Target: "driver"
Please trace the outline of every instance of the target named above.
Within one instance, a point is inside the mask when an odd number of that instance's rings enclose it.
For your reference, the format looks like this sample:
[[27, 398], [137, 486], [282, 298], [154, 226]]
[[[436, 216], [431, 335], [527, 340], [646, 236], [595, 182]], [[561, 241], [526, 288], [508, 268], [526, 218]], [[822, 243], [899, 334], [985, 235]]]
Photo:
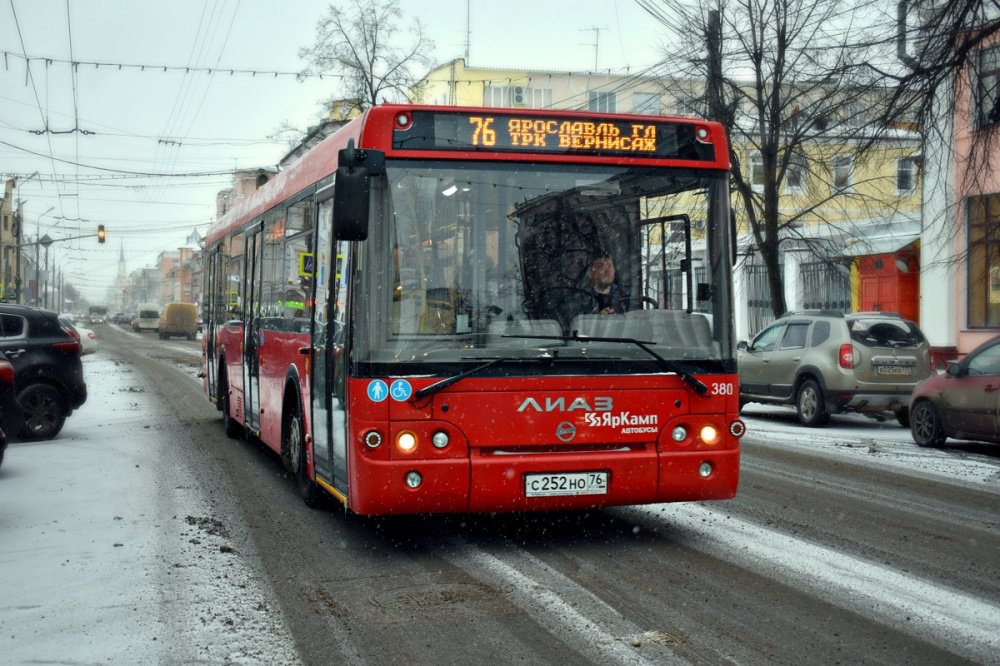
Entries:
[[594, 302], [593, 314], [623, 314], [626, 309], [626, 303], [619, 286], [615, 281], [616, 276], [614, 262], [610, 255], [604, 253], [595, 258], [587, 270], [586, 274], [591, 283], [591, 292]]

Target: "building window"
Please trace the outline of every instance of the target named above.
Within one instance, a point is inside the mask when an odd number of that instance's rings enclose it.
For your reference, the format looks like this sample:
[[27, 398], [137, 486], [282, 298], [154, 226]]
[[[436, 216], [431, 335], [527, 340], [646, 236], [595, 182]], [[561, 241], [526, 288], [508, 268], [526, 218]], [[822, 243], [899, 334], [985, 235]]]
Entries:
[[897, 160], [896, 181], [897, 194], [909, 194], [914, 191], [916, 182], [915, 173], [915, 162], [913, 158], [902, 158]]
[[549, 108], [552, 104], [552, 90], [548, 88], [533, 88], [521, 85], [509, 85], [505, 86], [486, 86], [484, 93], [484, 106], [493, 107], [512, 107]]
[[655, 115], [660, 115], [662, 111], [661, 99], [659, 93], [637, 92], [633, 94], [633, 103], [634, 113], [638, 114]]
[[700, 101], [697, 95], [683, 91], [675, 93], [674, 114], [684, 116], [701, 115], [701, 108]]
[[552, 104], [552, 88], [525, 88], [525, 102], [528, 107], [538, 109], [551, 108]]
[[834, 157], [833, 164], [833, 187], [834, 193], [850, 193], [853, 182], [853, 158], [850, 156], [841, 155]]
[[790, 157], [786, 168], [785, 179], [785, 183], [786, 189], [789, 194], [801, 194], [805, 192], [806, 161], [804, 155], [800, 153], [793, 153]]
[[978, 66], [977, 100], [978, 122], [978, 127], [983, 128], [1000, 124], [1000, 45], [980, 50]]
[[613, 113], [617, 112], [617, 97], [615, 92], [589, 91], [588, 110], [594, 112], [600, 112]]
[[967, 219], [968, 260], [966, 277], [968, 294], [967, 317], [969, 327], [1000, 327], [1000, 193], [970, 198], [967, 203]]
[[754, 151], [750, 157], [750, 167], [751, 185], [753, 190], [758, 192], [763, 191], [765, 178], [764, 173], [764, 163], [760, 152]]
[[511, 107], [510, 96], [511, 88], [508, 86], [494, 86], [490, 85], [485, 87], [484, 96], [484, 106], [491, 107]]

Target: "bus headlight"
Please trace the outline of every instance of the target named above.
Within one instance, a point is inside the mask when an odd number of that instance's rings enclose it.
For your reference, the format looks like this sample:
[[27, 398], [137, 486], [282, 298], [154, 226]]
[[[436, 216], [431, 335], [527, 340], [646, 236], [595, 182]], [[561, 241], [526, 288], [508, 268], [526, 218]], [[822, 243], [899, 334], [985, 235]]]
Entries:
[[700, 437], [703, 442], [710, 445], [717, 443], [719, 436], [718, 430], [712, 424], [706, 424], [701, 428]]
[[397, 445], [400, 451], [404, 453], [410, 453], [414, 451], [417, 445], [417, 438], [412, 432], [404, 431], [397, 436]]
[[687, 432], [685, 426], [676, 426], [672, 432], [672, 437], [675, 442], [680, 442], [684, 441], [687, 437]]
[[418, 488], [422, 483], [422, 477], [420, 473], [416, 471], [411, 471], [407, 473], [405, 478], [405, 482], [408, 487], [412, 489]]
[[714, 470], [712, 464], [706, 461], [707, 462], [702, 462], [699, 468], [699, 475], [703, 478], [707, 478], [712, 475]]

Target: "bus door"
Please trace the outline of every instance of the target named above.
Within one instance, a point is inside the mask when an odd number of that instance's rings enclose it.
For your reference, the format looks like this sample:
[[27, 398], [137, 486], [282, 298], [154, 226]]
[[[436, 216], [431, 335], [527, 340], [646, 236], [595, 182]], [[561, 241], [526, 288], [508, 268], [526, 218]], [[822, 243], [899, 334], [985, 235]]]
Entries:
[[[225, 289], [224, 284], [220, 284], [222, 263], [222, 255], [218, 246], [209, 251], [205, 265], [205, 284], [206, 288], [203, 292], [202, 313], [203, 326], [202, 333], [204, 339], [203, 346], [206, 356], [206, 375], [209, 396], [213, 401], [217, 395], [217, 386], [218, 374], [216, 352], [217, 325], [221, 325], [224, 321], [225, 311]], [[220, 304], [219, 298], [223, 299]]]
[[335, 241], [332, 231], [332, 198], [319, 204], [315, 254], [315, 291], [312, 339], [311, 383], [313, 452], [316, 475], [346, 496], [347, 492], [345, 385], [345, 373], [346, 353], [344, 347], [348, 268], [347, 261], [348, 243]]
[[248, 230], [245, 243], [245, 260], [243, 280], [244, 341], [243, 350], [244, 386], [244, 412], [245, 426], [250, 430], [258, 433], [260, 428], [259, 413], [260, 406], [259, 389], [259, 338], [260, 334], [259, 327], [260, 309], [258, 292], [260, 280], [262, 235], [259, 227], [252, 230]]

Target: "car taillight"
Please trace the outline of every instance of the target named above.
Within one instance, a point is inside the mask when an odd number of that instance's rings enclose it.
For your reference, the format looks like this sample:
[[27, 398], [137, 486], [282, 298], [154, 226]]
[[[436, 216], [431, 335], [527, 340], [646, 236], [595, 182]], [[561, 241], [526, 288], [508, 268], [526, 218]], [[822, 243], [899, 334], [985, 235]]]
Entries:
[[9, 361], [4, 359], [0, 361], [0, 382], [6, 383], [11, 385], [14, 383], [15, 373], [13, 366]]
[[855, 356], [853, 345], [849, 344], [842, 344], [839, 349], [839, 364], [842, 369], [850, 369], [854, 368]]
[[80, 340], [81, 338], [79, 331], [74, 328], [64, 327], [62, 330], [72, 337], [76, 340]]
[[79, 354], [81, 351], [81, 344], [75, 340], [71, 341], [54, 343], [53, 348], [59, 351]]

